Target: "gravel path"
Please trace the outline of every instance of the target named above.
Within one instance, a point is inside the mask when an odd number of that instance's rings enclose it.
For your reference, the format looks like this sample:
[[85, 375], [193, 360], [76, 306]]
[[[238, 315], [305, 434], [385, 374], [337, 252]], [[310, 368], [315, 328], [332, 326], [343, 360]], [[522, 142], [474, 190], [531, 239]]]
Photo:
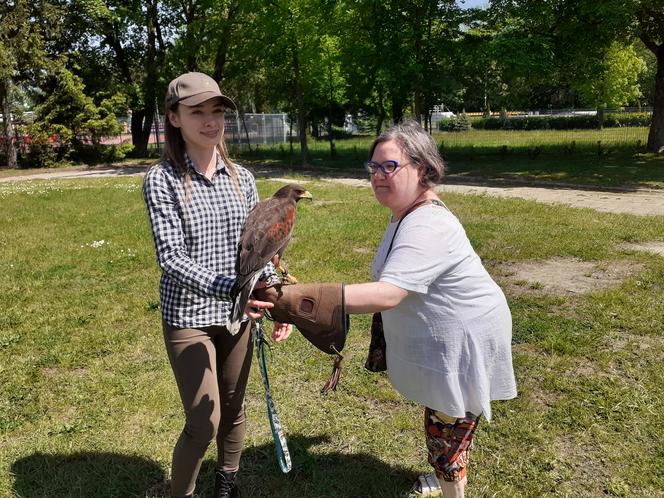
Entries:
[[[598, 211], [616, 213], [625, 213], [643, 216], [664, 216], [664, 190], [643, 190], [598, 189], [590, 187], [550, 184], [546, 186], [520, 185], [504, 185], [493, 182], [462, 184], [466, 179], [451, 176], [449, 182], [436, 188], [439, 193], [450, 192], [473, 195], [483, 195], [503, 197], [514, 197], [551, 204], [563, 204], [594, 209]], [[134, 167], [80, 170], [58, 171], [27, 175], [0, 178], [0, 183], [33, 180], [79, 178], [134, 176], [144, 174], [145, 167]], [[316, 179], [331, 181], [357, 186], [369, 186], [368, 180], [359, 178], [348, 178], [316, 176]], [[267, 169], [253, 170], [257, 177], [273, 177], [273, 179], [284, 179], [283, 172]], [[305, 172], [295, 172], [298, 176], [308, 174]]]
[[[550, 204], [564, 204], [576, 207], [590, 208], [598, 211], [614, 213], [624, 213], [642, 216], [659, 216], [664, 215], [664, 190], [594, 190], [587, 188], [551, 185], [546, 187], [490, 185], [467, 185], [455, 183], [449, 183], [436, 187], [436, 191], [440, 193], [450, 192], [473, 195], [484, 195], [502, 197], [515, 197]], [[368, 180], [350, 179], [331, 179], [335, 181], [358, 186], [369, 186]], [[455, 177], [454, 181], [464, 181]]]

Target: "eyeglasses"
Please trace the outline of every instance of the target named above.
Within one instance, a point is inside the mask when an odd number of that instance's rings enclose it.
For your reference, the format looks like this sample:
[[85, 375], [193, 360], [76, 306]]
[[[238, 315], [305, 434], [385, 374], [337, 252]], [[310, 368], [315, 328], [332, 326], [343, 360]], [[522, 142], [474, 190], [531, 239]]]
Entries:
[[368, 172], [371, 175], [375, 174], [378, 170], [382, 171], [385, 175], [389, 175], [394, 172], [395, 172], [398, 167], [406, 165], [410, 163], [399, 164], [396, 160], [387, 160], [381, 163], [373, 161], [366, 161], [364, 164], [365, 168]]

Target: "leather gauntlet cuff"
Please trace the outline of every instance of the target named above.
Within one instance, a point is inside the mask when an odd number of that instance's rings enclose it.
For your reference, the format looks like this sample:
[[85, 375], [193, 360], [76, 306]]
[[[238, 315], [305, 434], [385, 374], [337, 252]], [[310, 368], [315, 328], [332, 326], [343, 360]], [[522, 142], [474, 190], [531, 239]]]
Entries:
[[259, 300], [272, 302], [275, 307], [267, 311], [275, 321], [294, 324], [308, 341], [325, 353], [332, 354], [338, 353], [343, 350], [349, 326], [349, 318], [345, 311], [345, 298], [344, 285], [335, 283], [316, 284], [277, 285], [265, 288], [255, 289], [254, 296]]

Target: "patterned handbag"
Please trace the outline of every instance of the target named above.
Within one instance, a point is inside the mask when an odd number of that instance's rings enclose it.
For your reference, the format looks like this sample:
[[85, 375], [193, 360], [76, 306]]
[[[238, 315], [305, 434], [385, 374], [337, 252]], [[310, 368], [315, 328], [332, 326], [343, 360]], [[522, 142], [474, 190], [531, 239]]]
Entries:
[[382, 313], [374, 313], [371, 326], [371, 338], [368, 355], [365, 365], [366, 369], [372, 372], [379, 372], [387, 370], [386, 357], [386, 344], [383, 330]]

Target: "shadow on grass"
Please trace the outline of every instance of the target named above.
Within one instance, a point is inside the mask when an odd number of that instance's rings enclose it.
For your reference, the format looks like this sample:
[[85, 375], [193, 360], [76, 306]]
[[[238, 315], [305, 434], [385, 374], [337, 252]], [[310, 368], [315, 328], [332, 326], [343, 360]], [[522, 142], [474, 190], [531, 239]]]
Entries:
[[143, 457], [91, 451], [71, 454], [50, 454], [36, 453], [20, 459], [12, 465], [11, 472], [15, 476], [14, 493], [23, 498], [53, 498], [116, 497], [145, 496], [145, 492], [153, 483], [163, 480], [163, 470], [157, 463]]
[[[342, 498], [408, 497], [410, 487], [417, 477], [415, 473], [402, 467], [391, 466], [366, 453], [350, 454], [316, 452], [315, 447], [328, 441], [330, 437], [293, 435], [287, 438], [293, 466], [290, 473], [284, 474], [278, 469], [273, 444], [250, 447], [243, 452], [239, 481], [242, 495], [252, 497], [306, 498], [311, 497]], [[97, 452], [83, 452], [69, 455], [36, 453], [16, 461], [11, 470], [15, 477], [14, 494], [24, 498], [96, 498], [157, 496], [147, 490], [153, 489], [164, 480], [163, 470], [156, 462], [143, 457]], [[212, 496], [215, 463], [213, 459], [215, 450], [211, 447], [199, 475], [197, 492], [203, 498]]]
[[528, 185], [543, 188], [580, 188], [588, 190], [628, 192], [643, 188], [662, 188], [664, 184], [664, 155], [644, 154], [636, 155], [624, 151], [602, 157], [590, 154], [561, 155], [543, 154], [535, 159], [522, 155], [514, 154], [502, 159], [494, 155], [485, 155], [473, 157], [456, 156], [448, 159], [448, 178], [456, 183], [467, 184], [479, 181], [489, 184], [511, 186]]
[[[526, 184], [546, 188], [564, 188], [567, 183], [571, 188], [577, 185], [588, 190], [628, 192], [643, 188], [664, 188], [664, 155], [645, 152], [641, 144], [592, 142], [578, 144], [573, 141], [569, 143], [512, 146], [502, 145], [458, 145], [446, 146], [441, 151], [448, 165], [449, 181], [462, 184], [486, 184], [499, 186], [522, 185]], [[282, 174], [289, 172], [314, 176], [341, 176], [353, 178], [368, 178], [361, 163], [367, 158], [369, 141], [363, 144], [355, 141], [344, 144], [340, 142], [334, 159], [323, 149], [311, 149], [308, 166], [301, 166], [299, 154], [290, 154], [286, 149], [270, 147], [248, 151], [238, 152], [239, 162], [259, 171], [259, 176], [270, 176], [270, 171]]]

